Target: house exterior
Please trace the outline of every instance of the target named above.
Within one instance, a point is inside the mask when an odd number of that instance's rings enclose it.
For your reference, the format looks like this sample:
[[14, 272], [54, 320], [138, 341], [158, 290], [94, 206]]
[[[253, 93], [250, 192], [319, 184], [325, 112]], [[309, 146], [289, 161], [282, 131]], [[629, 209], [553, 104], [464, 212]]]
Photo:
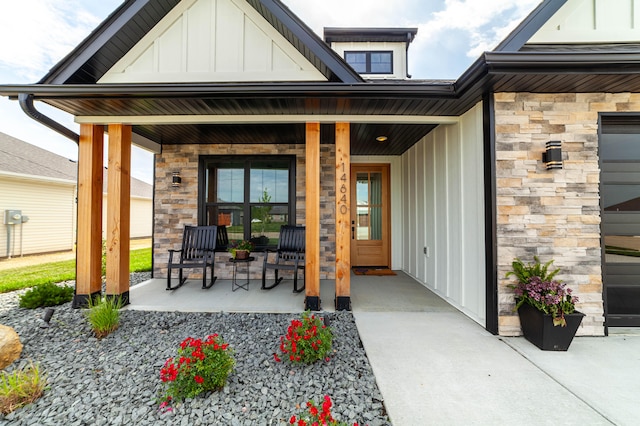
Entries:
[[[25, 255], [74, 250], [76, 240], [76, 232], [77, 162], [68, 159], [0, 132], [0, 210], [3, 216], [3, 230], [0, 234], [0, 259]], [[131, 182], [131, 238], [149, 238], [152, 233], [152, 203], [153, 189], [151, 185], [134, 178]], [[103, 196], [103, 223], [106, 223], [106, 192]], [[16, 214], [20, 216], [16, 219], [11, 219]], [[102, 172], [106, 177], [107, 169]], [[102, 238], [107, 238], [104, 231]], [[106, 231], [106, 225], [101, 228]]]
[[[553, 259], [580, 299], [579, 309], [586, 314], [578, 334], [600, 336], [613, 326], [638, 326], [640, 317], [639, 271], [633, 259], [637, 250], [637, 140], [640, 105], [640, 32], [635, 26], [638, 1], [544, 0], [495, 50], [485, 53], [455, 81], [408, 79], [405, 56], [416, 29], [328, 29], [323, 41], [278, 0], [128, 0], [36, 85], [1, 85], [0, 94], [20, 99], [24, 109], [37, 118], [32, 101], [40, 100], [75, 115], [82, 134], [74, 135], [52, 122], [46, 124], [79, 142], [79, 216], [78, 259], [77, 304], [101, 290], [96, 277], [98, 250], [93, 234], [101, 226], [92, 201], [98, 195], [89, 183], [101, 179], [95, 165], [102, 152], [102, 136], [108, 126], [110, 168], [120, 172], [109, 176], [107, 295], [128, 295], [128, 180], [131, 143], [156, 148], [154, 208], [154, 276], [166, 274], [167, 250], [179, 245], [184, 224], [228, 224], [231, 238], [265, 237], [265, 246], [273, 245], [274, 225], [286, 223], [306, 226], [306, 308], [317, 309], [330, 302], [338, 309], [350, 309], [350, 267], [355, 266], [387, 266], [410, 275], [493, 333], [512, 336], [521, 333], [507, 274], [515, 257]], [[335, 300], [321, 299], [319, 279], [335, 280]], [[542, 161], [548, 142], [560, 142], [560, 159]], [[182, 178], [179, 187], [172, 184], [176, 172]]]

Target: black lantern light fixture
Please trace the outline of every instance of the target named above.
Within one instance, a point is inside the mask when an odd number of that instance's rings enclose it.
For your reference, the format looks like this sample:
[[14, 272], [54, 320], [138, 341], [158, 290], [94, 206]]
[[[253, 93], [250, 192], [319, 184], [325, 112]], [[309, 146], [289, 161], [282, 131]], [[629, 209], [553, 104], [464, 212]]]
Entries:
[[172, 186], [175, 187], [179, 187], [181, 184], [181, 177], [179, 172], [173, 172], [172, 177]]
[[546, 149], [542, 156], [542, 160], [546, 165], [546, 170], [557, 169], [562, 169], [563, 167], [561, 141], [550, 141], [546, 143]]

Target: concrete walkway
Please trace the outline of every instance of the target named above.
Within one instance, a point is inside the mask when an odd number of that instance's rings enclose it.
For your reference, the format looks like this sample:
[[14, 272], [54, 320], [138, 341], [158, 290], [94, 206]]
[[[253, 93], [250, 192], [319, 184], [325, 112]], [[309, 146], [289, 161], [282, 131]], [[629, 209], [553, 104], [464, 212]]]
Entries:
[[[457, 425], [640, 425], [640, 330], [622, 330], [608, 337], [576, 337], [567, 352], [542, 351], [521, 337], [507, 338], [493, 335], [406, 275], [400, 272], [396, 277], [352, 277], [352, 300], [354, 317], [390, 418], [394, 426]], [[292, 294], [290, 283], [284, 282], [274, 290], [261, 291], [257, 281], [252, 281], [248, 291], [231, 292], [231, 282], [222, 279], [209, 290], [201, 290], [199, 282], [190, 282], [172, 293], [164, 290], [165, 280], [152, 280], [131, 289], [132, 309], [155, 310], [249, 312], [302, 312], [304, 294]], [[321, 294], [325, 311], [332, 311], [334, 282], [321, 281]]]
[[395, 425], [640, 425], [640, 336], [576, 337], [567, 352], [543, 352], [523, 338], [502, 338], [492, 335], [470, 320], [456, 312], [389, 312], [379, 313], [357, 312], [355, 316], [359, 332], [373, 369], [389, 415]]

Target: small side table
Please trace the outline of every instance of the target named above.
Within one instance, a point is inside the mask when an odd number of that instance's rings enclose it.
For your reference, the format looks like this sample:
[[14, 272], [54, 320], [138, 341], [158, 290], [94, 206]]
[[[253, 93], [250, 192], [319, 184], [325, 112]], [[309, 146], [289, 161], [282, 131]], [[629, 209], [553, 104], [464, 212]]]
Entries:
[[[250, 256], [249, 258], [243, 259], [230, 258], [229, 261], [233, 264], [232, 287], [232, 291], [236, 291], [237, 289], [242, 288], [248, 291], [249, 283], [250, 267], [250, 263], [255, 260], [255, 257]], [[246, 282], [239, 283], [237, 279], [238, 271], [237, 272], [238, 265], [243, 263], [246, 264]]]

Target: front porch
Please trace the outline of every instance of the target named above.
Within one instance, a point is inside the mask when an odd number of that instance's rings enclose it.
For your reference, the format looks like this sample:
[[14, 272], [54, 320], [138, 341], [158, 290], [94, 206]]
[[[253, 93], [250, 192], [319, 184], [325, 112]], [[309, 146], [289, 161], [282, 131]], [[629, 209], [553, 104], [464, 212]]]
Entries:
[[[166, 278], [150, 280], [130, 288], [130, 303], [125, 309], [161, 311], [202, 312], [246, 312], [269, 313], [298, 313], [304, 310], [305, 293], [293, 293], [291, 280], [285, 280], [277, 287], [271, 290], [260, 290], [260, 280], [251, 280], [248, 291], [241, 289], [231, 292], [231, 280], [219, 278], [211, 289], [202, 289], [200, 280], [190, 280], [177, 290], [166, 291]], [[408, 275], [398, 270], [396, 276], [360, 276], [351, 274], [351, 297], [353, 312], [416, 312], [457, 311], [453, 307]], [[334, 312], [335, 280], [320, 280], [321, 309], [328, 312]]]

